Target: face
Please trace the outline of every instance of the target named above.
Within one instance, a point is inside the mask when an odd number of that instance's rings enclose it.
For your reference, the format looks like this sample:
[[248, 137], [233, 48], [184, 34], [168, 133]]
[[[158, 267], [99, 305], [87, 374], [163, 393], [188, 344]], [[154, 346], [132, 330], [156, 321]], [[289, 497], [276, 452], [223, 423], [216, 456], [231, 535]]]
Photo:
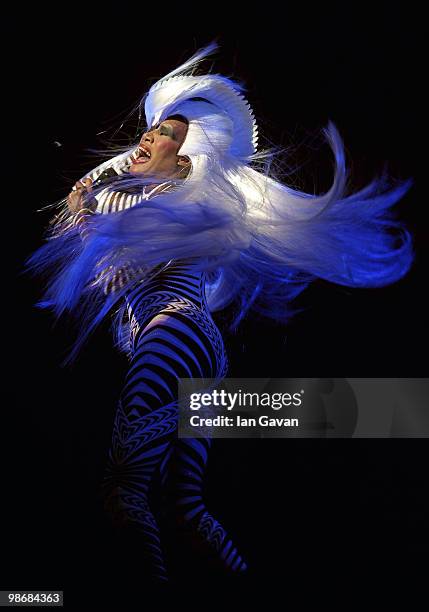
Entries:
[[184, 156], [177, 155], [178, 151], [185, 140], [188, 129], [187, 121], [176, 118], [169, 117], [158, 125], [144, 133], [140, 141], [137, 153], [138, 157], [130, 167], [130, 173], [136, 174], [156, 176], [162, 178], [185, 177], [189, 171], [190, 165], [190, 160]]

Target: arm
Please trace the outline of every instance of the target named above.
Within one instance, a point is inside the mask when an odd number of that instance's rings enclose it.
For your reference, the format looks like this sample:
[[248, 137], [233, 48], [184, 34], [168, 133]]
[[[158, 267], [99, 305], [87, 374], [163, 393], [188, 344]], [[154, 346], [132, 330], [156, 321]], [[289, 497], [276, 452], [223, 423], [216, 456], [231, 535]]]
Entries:
[[[113, 175], [121, 175], [128, 170], [134, 159], [136, 158], [138, 147], [133, 146], [130, 150], [117, 155], [111, 159], [107, 160], [85, 175], [74, 185], [73, 190], [67, 198], [70, 211], [74, 213], [79, 212], [82, 208], [86, 208], [86, 216], [91, 213], [106, 214], [119, 211], [134, 205], [140, 200], [139, 195], [134, 196], [126, 195], [120, 191], [114, 191], [107, 189], [100, 192], [94, 197], [87, 197], [91, 192], [94, 181], [96, 181], [107, 171], [113, 170]], [[78, 220], [85, 216], [84, 213], [78, 216]]]
[[83, 241], [87, 236], [88, 226], [86, 221], [90, 216], [94, 214], [98, 203], [96, 199], [89, 196], [92, 190], [92, 181], [89, 177], [76, 183], [72, 192], [68, 195], [67, 200], [69, 210], [72, 214], [71, 225], [77, 226]]
[[[93, 179], [88, 178], [80, 180], [74, 185], [74, 189], [68, 196], [67, 201], [69, 209], [72, 214], [71, 225], [77, 227], [82, 240], [86, 240], [91, 230], [87, 221], [93, 214], [105, 214], [111, 211], [109, 206], [105, 211], [100, 209], [100, 202], [91, 196]], [[108, 268], [100, 272], [93, 281], [94, 284], [101, 284], [106, 295], [114, 292], [130, 280], [132, 272], [130, 266], [124, 266], [126, 267], [115, 270]]]

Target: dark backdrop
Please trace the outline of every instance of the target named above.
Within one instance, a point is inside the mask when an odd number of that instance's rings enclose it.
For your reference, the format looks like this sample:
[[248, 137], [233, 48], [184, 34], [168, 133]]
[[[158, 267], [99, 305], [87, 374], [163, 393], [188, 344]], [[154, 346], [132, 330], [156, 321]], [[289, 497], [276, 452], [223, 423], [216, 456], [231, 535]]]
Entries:
[[[138, 571], [138, 559], [125, 558], [114, 542], [97, 496], [109, 442], [116, 401], [126, 370], [126, 360], [113, 351], [107, 322], [94, 335], [74, 367], [65, 370], [59, 365], [75, 334], [69, 320], [54, 325], [51, 316], [32, 307], [41, 291], [39, 282], [20, 275], [23, 259], [40, 245], [49, 214], [34, 211], [68, 193], [73, 183], [89, 168], [86, 149], [101, 145], [95, 133], [114, 129], [150, 83], [189, 57], [195, 50], [217, 37], [222, 47], [214, 63], [217, 71], [243, 80], [265, 137], [291, 149], [297, 184], [308, 191], [322, 191], [330, 186], [332, 166], [330, 151], [319, 132], [332, 119], [344, 138], [353, 185], [359, 189], [386, 166], [393, 179], [413, 177], [416, 184], [396, 208], [416, 240], [416, 263], [407, 277], [389, 288], [359, 291], [316, 281], [299, 300], [304, 310], [286, 329], [250, 316], [235, 336], [226, 336], [231, 363], [230, 376], [327, 377], [425, 377], [427, 337], [425, 285], [428, 252], [427, 207], [418, 168], [423, 115], [418, 112], [421, 76], [419, 20], [411, 3], [382, 3], [369, 7], [357, 3], [296, 9], [286, 2], [280, 12], [244, 9], [235, 17], [216, 6], [212, 19], [205, 6], [150, 12], [145, 6], [102, 11], [93, 19], [86, 12], [59, 17], [35, 11], [15, 18], [11, 45], [14, 103], [19, 187], [13, 206], [13, 228], [17, 275], [6, 321], [12, 334], [14, 353], [7, 351], [13, 400], [5, 408], [6, 447], [4, 508], [7, 561], [3, 579], [5, 588], [63, 588], [69, 605], [83, 597], [97, 597], [100, 590], [137, 602], [145, 581], [130, 579], [132, 566]], [[308, 440], [216, 440], [208, 469], [207, 496], [214, 514], [221, 518], [248, 559], [252, 570], [246, 586], [266, 592], [275, 584], [314, 586], [321, 580], [329, 592], [344, 578], [365, 580], [369, 569], [376, 573], [387, 563], [402, 570], [424, 546], [427, 440]], [[196, 588], [191, 576], [207, 580], [211, 592], [221, 579], [185, 552], [177, 571], [177, 585]], [[228, 312], [215, 315], [220, 326]]]

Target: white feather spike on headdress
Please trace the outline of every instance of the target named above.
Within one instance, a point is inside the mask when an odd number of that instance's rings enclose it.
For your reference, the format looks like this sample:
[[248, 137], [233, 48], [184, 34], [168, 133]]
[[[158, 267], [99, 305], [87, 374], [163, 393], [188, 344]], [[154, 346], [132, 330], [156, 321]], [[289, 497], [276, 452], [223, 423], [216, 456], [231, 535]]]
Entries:
[[[258, 130], [255, 117], [252, 108], [242, 93], [243, 87], [231, 79], [215, 74], [208, 74], [197, 76], [185, 73], [194, 72], [196, 65], [217, 48], [217, 43], [212, 43], [199, 51], [186, 62], [156, 82], [150, 89], [144, 98], [146, 121], [148, 126], [153, 126], [164, 120], [168, 115], [173, 114], [175, 110], [180, 104], [193, 98], [202, 98], [213, 104], [229, 116], [233, 123], [233, 131], [230, 149], [230, 153], [237, 157], [246, 157], [256, 153], [258, 141]], [[187, 119], [192, 120], [191, 116]]]
[[193, 74], [198, 64], [202, 61], [208, 56], [215, 52], [219, 47], [218, 43], [214, 41], [213, 42], [199, 50], [185, 62], [175, 69], [160, 79], [155, 83], [153, 87], [159, 86], [165, 81], [173, 77], [186, 74], [186, 73]]

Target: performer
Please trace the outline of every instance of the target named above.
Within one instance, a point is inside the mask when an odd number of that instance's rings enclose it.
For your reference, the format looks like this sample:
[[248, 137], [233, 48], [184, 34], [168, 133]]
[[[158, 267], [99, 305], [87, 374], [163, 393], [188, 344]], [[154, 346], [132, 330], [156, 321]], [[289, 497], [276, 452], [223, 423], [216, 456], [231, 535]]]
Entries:
[[202, 488], [210, 439], [177, 439], [177, 378], [223, 378], [228, 372], [228, 360], [221, 334], [214, 322], [211, 313], [235, 304], [234, 318], [229, 329], [235, 329], [251, 309], [285, 324], [293, 314], [291, 301], [316, 278], [351, 287], [380, 287], [394, 282], [406, 274], [414, 260], [411, 235], [395, 217], [392, 208], [410, 188], [411, 179], [392, 186], [384, 175], [355, 193], [346, 195], [347, 174], [342, 139], [332, 122], [323, 130], [335, 158], [333, 186], [323, 195], [311, 195], [292, 188], [274, 176], [272, 151], [258, 151], [258, 129], [253, 112], [243, 95], [243, 87], [232, 79], [213, 73], [197, 75], [199, 63], [218, 47], [213, 42], [149, 88], [139, 107], [144, 108], [147, 127], [138, 143], [121, 150], [79, 180], [69, 196], [61, 201], [45, 244], [29, 258], [28, 269], [49, 274], [49, 284], [40, 306], [52, 309], [58, 317], [68, 310], [80, 318], [80, 333], [69, 359], [74, 359], [90, 332], [116, 307], [114, 328], [117, 347], [128, 354], [130, 365], [118, 405], [104, 486], [107, 507], [118, 525], [133, 527], [140, 534], [154, 579], [168, 580], [160, 531], [148, 501], [151, 484], [157, 471], [165, 483], [173, 475], [174, 516], [182, 529], [194, 530], [201, 543], [216, 554], [228, 573], [243, 572], [247, 565], [225, 529], [208, 511], [203, 501]]

